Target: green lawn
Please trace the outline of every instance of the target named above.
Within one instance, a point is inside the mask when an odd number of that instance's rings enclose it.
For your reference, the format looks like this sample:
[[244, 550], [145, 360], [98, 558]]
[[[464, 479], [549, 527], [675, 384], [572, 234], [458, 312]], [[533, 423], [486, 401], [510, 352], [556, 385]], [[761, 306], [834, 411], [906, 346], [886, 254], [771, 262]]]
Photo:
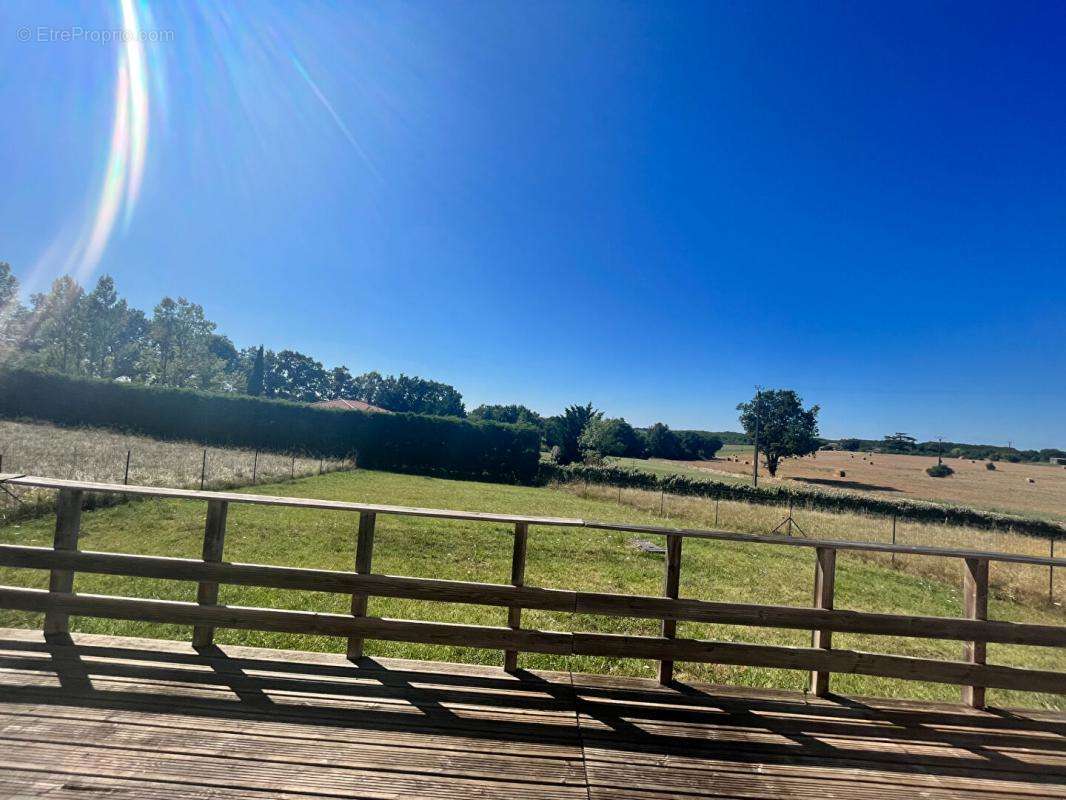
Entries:
[[[454, 481], [359, 470], [255, 488], [257, 492], [393, 504], [653, 523], [657, 517], [607, 500], [587, 499], [559, 490]], [[505, 583], [509, 579], [510, 526], [379, 515], [374, 552], [375, 572]], [[687, 540], [684, 549], [681, 596], [806, 606], [811, 602], [814, 553], [805, 548], [772, 547]], [[653, 594], [661, 592], [662, 556], [644, 554], [627, 545], [630, 534], [533, 527], [530, 533], [527, 584], [553, 587]], [[236, 505], [230, 507], [226, 546], [227, 560], [338, 569], [352, 568], [357, 516], [347, 513]], [[205, 510], [203, 503], [149, 500], [84, 514], [81, 545], [88, 550], [199, 557]], [[843, 552], [838, 558], [837, 607], [889, 612], [958, 616], [961, 606], [959, 587], [879, 567]], [[384, 616], [486, 624], [505, 624], [504, 609], [388, 599], [370, 599], [370, 612]], [[350, 600], [344, 596], [240, 587], [222, 587], [223, 603], [347, 613]], [[802, 689], [806, 679], [801, 672], [711, 665], [679, 664], [678, 677], [753, 686]], [[195, 600], [193, 584], [79, 574], [76, 591], [172, 599]], [[834, 677], [833, 689], [848, 694], [956, 700], [958, 688], [843, 675]], [[959, 658], [961, 643], [836, 634], [835, 646], [932, 657]], [[526, 612], [523, 624], [545, 628], [655, 634], [658, 628], [652, 621]], [[529, 668], [568, 668], [590, 672], [653, 676], [655, 665], [647, 661], [529, 655], [520, 662]], [[500, 652], [369, 641], [367, 654], [499, 664]], [[807, 633], [682, 623], [680, 636], [798, 645], [810, 643]], [[288, 648], [343, 651], [343, 641], [321, 637], [221, 630], [218, 642]], [[1053, 648], [989, 645], [990, 662], [1055, 670], [1066, 670], [1066, 654]], [[188, 628], [75, 617], [74, 629], [87, 632], [188, 639]], [[1062, 609], [1030, 607], [993, 597], [990, 612], [997, 619], [1066, 624]], [[54, 520], [48, 518], [0, 529], [0, 542], [50, 545]], [[992, 690], [990, 703], [1066, 708], [1066, 698]], [[46, 587], [45, 572], [0, 569], [0, 583]], [[38, 615], [0, 611], [0, 626], [38, 626]]]
[[683, 475], [690, 478], [736, 484], [750, 484], [752, 479], [726, 473], [724, 470], [713, 472], [696, 465], [701, 464], [715, 470], [714, 462], [689, 462], [654, 459], [642, 459], [626, 457], [608, 457], [606, 460], [609, 464], [624, 468], [639, 470], [660, 477], [675, 475]]

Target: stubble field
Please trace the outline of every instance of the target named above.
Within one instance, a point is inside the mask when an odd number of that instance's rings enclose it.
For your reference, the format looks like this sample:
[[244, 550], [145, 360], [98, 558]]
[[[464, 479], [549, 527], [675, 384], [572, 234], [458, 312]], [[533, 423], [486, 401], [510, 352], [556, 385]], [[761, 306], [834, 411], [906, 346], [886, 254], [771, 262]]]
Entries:
[[[936, 457], [823, 451], [811, 457], [782, 461], [776, 479], [772, 479], [761, 469], [759, 482], [792, 484], [817, 489], [832, 489], [877, 496], [936, 501], [1066, 522], [1066, 468], [1054, 465], [996, 462], [996, 470], [987, 470], [985, 461], [953, 458], [944, 460], [956, 473], [948, 478], [932, 478], [924, 471], [937, 462]], [[734, 477], [751, 478], [752, 455], [749, 449], [705, 462], [676, 462], [652, 461], [653, 466], [690, 474], [695, 471], [711, 478]]]

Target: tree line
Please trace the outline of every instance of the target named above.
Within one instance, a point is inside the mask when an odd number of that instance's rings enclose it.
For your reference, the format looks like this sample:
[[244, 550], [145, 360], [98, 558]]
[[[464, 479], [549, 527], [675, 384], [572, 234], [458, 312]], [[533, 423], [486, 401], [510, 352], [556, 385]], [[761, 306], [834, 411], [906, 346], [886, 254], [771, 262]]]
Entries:
[[340, 398], [360, 400], [393, 411], [464, 417], [466, 413], [461, 394], [454, 386], [413, 376], [384, 376], [374, 371], [354, 376], [344, 364], [329, 369], [312, 357], [294, 350], [275, 351], [259, 346], [238, 349], [205, 314], [203, 307], [185, 298], [163, 297], [149, 315], [120, 298], [113, 279], [104, 274], [89, 292], [68, 275], [56, 279], [48, 292], [32, 294], [28, 308], [19, 301], [19, 284], [8, 263], [0, 263], [0, 361], [11, 366], [48, 370], [76, 377], [100, 378], [155, 386], [232, 393], [303, 402]]
[[[111, 276], [103, 275], [89, 292], [69, 275], [56, 279], [48, 292], [32, 294], [28, 307], [19, 302], [19, 284], [8, 263], [0, 262], [0, 362], [16, 368], [42, 369], [76, 377], [98, 378], [158, 387], [195, 389], [309, 403], [338, 398], [360, 400], [390, 411], [468, 417], [460, 391], [448, 384], [413, 376], [385, 376], [375, 370], [355, 375], [344, 365], [328, 368], [311, 356], [291, 349], [276, 351], [260, 346], [238, 348], [206, 315], [202, 306], [183, 297], [163, 297], [149, 315], [122, 299]], [[711, 458], [734, 433], [714, 434], [698, 431], [673, 431], [661, 422], [647, 429], [635, 429], [623, 419], [609, 419], [591, 406], [572, 405], [559, 415], [545, 417], [522, 405], [481, 405], [468, 414], [470, 419], [525, 425], [538, 430], [543, 445], [562, 463], [609, 455], [682, 459]]]
[[1020, 450], [1015, 448], [992, 445], [970, 444], [946, 441], [928, 441], [920, 442], [914, 437], [904, 432], [896, 432], [885, 436], [881, 440], [852, 438], [844, 438], [827, 444], [842, 450], [854, 452], [875, 452], [960, 458], [979, 460], [1019, 462], [1045, 462], [1053, 458], [1066, 458], [1066, 451], [1054, 448]]
[[722, 437], [705, 431], [671, 430], [666, 424], [659, 422], [648, 428], [635, 428], [622, 418], [606, 418], [604, 412], [589, 404], [568, 406], [561, 414], [545, 417], [522, 405], [481, 405], [469, 413], [472, 419], [521, 424], [537, 428], [552, 462], [563, 465], [578, 462], [598, 461], [609, 456], [682, 460], [712, 459], [723, 445]]

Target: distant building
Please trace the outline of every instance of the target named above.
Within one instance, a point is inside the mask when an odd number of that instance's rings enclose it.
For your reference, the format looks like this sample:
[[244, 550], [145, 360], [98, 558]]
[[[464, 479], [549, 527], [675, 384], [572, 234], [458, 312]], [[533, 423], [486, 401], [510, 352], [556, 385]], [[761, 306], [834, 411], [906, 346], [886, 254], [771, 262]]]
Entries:
[[393, 413], [388, 410], [365, 402], [360, 400], [338, 398], [329, 400], [320, 401], [310, 404], [314, 407], [331, 409], [354, 410], [375, 413]]
[[1066, 465], [1066, 457], [1050, 457], [1049, 460], [1051, 464], [1062, 465]]

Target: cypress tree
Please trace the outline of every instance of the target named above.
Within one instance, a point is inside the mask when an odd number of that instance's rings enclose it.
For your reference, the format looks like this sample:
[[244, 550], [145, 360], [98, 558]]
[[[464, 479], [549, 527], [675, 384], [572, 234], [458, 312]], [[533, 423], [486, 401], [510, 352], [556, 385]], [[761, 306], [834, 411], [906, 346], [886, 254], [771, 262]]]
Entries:
[[247, 394], [254, 396], [262, 396], [264, 387], [264, 347], [261, 345], [258, 349], [255, 358], [252, 369], [249, 375], [247, 383]]

